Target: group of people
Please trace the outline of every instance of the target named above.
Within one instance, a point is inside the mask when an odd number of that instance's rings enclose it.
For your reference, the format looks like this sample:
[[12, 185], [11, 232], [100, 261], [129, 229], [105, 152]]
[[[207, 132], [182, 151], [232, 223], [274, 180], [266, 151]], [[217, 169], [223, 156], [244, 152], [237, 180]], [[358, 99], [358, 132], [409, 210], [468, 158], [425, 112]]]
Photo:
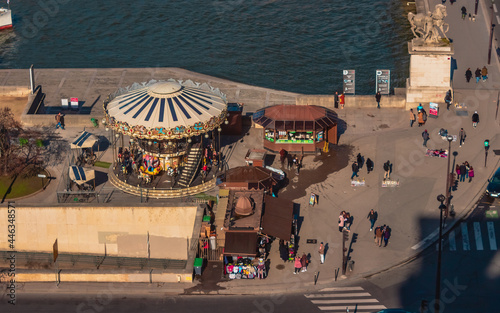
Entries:
[[382, 238], [384, 242], [384, 247], [386, 247], [388, 243], [391, 236], [391, 228], [388, 226], [384, 224], [383, 226], [379, 226], [375, 228], [375, 234], [374, 238], [375, 240], [375, 244], [379, 246], [379, 248], [382, 244]]
[[465, 162], [461, 164], [462, 165], [457, 164], [455, 169], [457, 176], [457, 180], [458, 178], [460, 182], [465, 182], [465, 181], [468, 177], [469, 181], [469, 183], [471, 182], [473, 177], [474, 177], [474, 170], [472, 166], [466, 161]]
[[[481, 80], [485, 83], [488, 78], [488, 71], [485, 65], [482, 69], [477, 68], [474, 74], [476, 79], [476, 83], [477, 83]], [[471, 70], [469, 67], [466, 71], [465, 75], [467, 83], [469, 83], [473, 75]]]
[[295, 269], [294, 274], [296, 274], [300, 272], [306, 272], [307, 270], [307, 265], [309, 264], [309, 260], [306, 254], [304, 253], [303, 252], [302, 257], [300, 257], [297, 255], [294, 260], [294, 265]]
[[339, 230], [341, 233], [344, 229], [348, 231], [349, 231], [353, 221], [353, 217], [351, 216], [349, 212], [343, 211], [342, 211], [339, 216], [338, 227], [339, 225]]
[[299, 171], [302, 166], [302, 162], [303, 156], [292, 155], [282, 148], [279, 153], [280, 155], [280, 160], [282, 168], [284, 167], [285, 161], [287, 161], [287, 170], [291, 170], [294, 166], [296, 170], [296, 175], [299, 175]]
[[[365, 163], [364, 158], [359, 152], [356, 159], [353, 163], [352, 166], [352, 172], [351, 180], [355, 177], [359, 177], [358, 174], [359, 170], [363, 167], [364, 163]], [[368, 175], [374, 168], [374, 163], [369, 157], [366, 161], [366, 166]]]

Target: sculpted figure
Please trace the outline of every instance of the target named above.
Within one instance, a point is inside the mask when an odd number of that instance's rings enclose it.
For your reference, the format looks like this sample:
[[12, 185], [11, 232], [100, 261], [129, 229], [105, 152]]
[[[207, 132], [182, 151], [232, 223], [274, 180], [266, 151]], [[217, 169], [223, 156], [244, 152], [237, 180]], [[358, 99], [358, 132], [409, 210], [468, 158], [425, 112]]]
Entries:
[[446, 33], [449, 29], [449, 24], [445, 23], [444, 19], [447, 15], [445, 5], [439, 4], [435, 6], [434, 12], [426, 14], [419, 13], [415, 14], [411, 12], [408, 15], [408, 19], [411, 25], [411, 29], [414, 35], [421, 43], [426, 44], [436, 44], [440, 43], [442, 37], [447, 39]]

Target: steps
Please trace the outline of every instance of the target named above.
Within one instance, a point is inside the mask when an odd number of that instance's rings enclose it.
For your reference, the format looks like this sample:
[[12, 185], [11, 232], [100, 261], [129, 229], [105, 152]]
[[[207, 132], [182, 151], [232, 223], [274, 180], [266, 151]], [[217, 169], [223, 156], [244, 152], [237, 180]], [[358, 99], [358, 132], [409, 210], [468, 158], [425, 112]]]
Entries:
[[180, 177], [178, 183], [180, 186], [187, 187], [191, 184], [196, 174], [202, 158], [203, 150], [199, 144], [197, 146], [193, 145], [190, 150], [188, 156], [187, 162], [183, 169]]

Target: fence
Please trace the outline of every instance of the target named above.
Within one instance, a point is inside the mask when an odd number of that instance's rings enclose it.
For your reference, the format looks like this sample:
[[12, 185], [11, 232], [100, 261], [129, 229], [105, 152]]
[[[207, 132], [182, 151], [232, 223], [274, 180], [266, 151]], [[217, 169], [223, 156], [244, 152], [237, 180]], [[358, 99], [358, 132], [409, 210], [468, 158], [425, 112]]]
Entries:
[[[217, 261], [222, 260], [222, 254], [224, 250], [224, 246], [225, 240], [221, 239], [200, 238], [198, 242], [198, 257], [201, 258], [206, 259], [210, 261], [214, 260]], [[213, 243], [215, 243], [215, 247], [213, 247]]]

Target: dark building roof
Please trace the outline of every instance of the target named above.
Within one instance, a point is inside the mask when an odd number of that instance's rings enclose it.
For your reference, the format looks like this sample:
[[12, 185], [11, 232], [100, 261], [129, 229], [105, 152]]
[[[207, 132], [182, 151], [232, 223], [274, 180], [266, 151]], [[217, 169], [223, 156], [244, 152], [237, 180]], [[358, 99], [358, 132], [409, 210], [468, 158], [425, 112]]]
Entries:
[[337, 124], [337, 114], [331, 110], [323, 107], [312, 105], [302, 106], [304, 105], [285, 105], [276, 105], [264, 108], [259, 110], [253, 114], [253, 121], [258, 124], [266, 128], [280, 130], [317, 130], [332, 127]]

